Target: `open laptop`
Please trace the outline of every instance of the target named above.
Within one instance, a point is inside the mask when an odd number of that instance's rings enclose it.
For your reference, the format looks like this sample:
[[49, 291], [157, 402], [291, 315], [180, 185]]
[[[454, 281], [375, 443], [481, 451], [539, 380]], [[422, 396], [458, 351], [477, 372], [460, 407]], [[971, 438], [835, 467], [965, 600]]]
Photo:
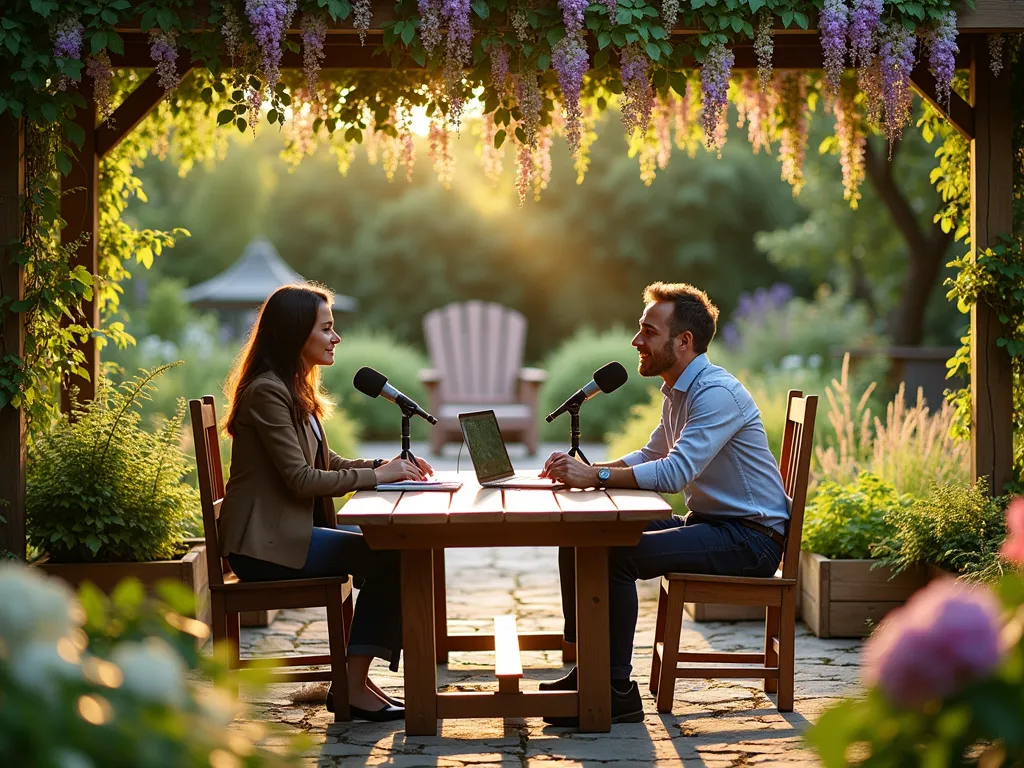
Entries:
[[480, 486], [519, 489], [557, 489], [565, 486], [548, 478], [516, 475], [506, 449], [494, 411], [488, 410], [458, 414], [465, 442], [470, 454]]

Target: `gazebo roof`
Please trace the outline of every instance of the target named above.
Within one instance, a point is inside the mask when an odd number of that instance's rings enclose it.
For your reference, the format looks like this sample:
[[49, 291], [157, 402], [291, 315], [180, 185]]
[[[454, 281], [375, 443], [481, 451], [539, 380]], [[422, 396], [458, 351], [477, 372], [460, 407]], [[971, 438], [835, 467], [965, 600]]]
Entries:
[[[247, 245], [241, 257], [233, 264], [219, 275], [185, 290], [185, 298], [191, 304], [207, 308], [255, 307], [263, 303], [273, 291], [286, 284], [305, 283], [305, 279], [288, 265], [280, 256], [271, 242], [265, 238], [256, 238]], [[332, 309], [338, 312], [353, 312], [357, 309], [358, 300], [344, 295], [336, 295]]]

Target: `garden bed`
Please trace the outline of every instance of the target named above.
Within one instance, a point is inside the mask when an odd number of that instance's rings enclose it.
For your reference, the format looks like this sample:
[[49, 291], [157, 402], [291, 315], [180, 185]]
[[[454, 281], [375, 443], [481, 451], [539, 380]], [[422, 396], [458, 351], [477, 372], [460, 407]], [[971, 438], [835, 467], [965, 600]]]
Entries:
[[882, 618], [892, 610], [900, 606], [916, 591], [930, 581], [931, 575], [925, 567], [905, 571], [894, 577], [888, 567], [876, 567], [877, 560], [865, 559], [847, 560], [831, 559], [815, 553], [801, 552], [801, 583], [802, 619], [817, 637], [866, 637]]

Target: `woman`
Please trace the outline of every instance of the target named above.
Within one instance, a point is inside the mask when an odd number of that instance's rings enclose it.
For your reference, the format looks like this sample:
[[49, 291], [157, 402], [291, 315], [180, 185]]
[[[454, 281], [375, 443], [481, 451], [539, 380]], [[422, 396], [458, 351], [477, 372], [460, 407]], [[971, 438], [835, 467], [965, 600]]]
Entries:
[[[276, 290], [261, 308], [255, 328], [237, 360], [226, 387], [230, 403], [224, 426], [232, 438], [231, 469], [219, 524], [221, 548], [236, 575], [243, 581], [339, 576], [349, 574], [363, 582], [355, 610], [348, 649], [348, 695], [353, 717], [370, 720], [391, 720], [404, 718], [404, 704], [387, 697], [367, 676], [373, 657], [389, 660], [396, 671], [401, 644], [399, 566], [396, 552], [370, 550], [360, 533], [335, 529], [332, 497], [394, 481], [425, 478], [432, 470], [425, 461], [346, 460], [329, 450], [321, 423], [332, 407], [321, 388], [319, 366], [334, 364], [334, 347], [340, 340], [333, 327], [332, 294], [318, 287], [291, 285]], [[330, 692], [327, 707], [333, 709]]]

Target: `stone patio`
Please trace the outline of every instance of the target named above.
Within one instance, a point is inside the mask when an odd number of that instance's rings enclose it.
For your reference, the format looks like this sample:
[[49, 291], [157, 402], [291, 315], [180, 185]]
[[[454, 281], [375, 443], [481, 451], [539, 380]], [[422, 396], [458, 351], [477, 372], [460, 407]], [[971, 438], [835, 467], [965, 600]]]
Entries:
[[[817, 764], [812, 754], [802, 746], [801, 734], [832, 701], [857, 689], [860, 640], [818, 640], [800, 623], [797, 628], [795, 712], [780, 714], [758, 680], [678, 681], [672, 715], [659, 715], [647, 689], [657, 594], [657, 581], [639, 583], [641, 601], [633, 677], [640, 682], [647, 716], [644, 723], [616, 725], [609, 734], [586, 734], [545, 725], [541, 719], [444, 720], [437, 737], [406, 737], [402, 724], [336, 723], [321, 703], [293, 703], [293, 698], [303, 685], [276, 685], [249, 698], [252, 719], [307, 732], [314, 744], [303, 763], [318, 766], [544, 766], [607, 765], [619, 768], [656, 765], [731, 766]], [[494, 614], [515, 613], [521, 631], [560, 629], [561, 617], [555, 549], [491, 548], [447, 550], [448, 622], [454, 632], [490, 631]], [[243, 653], [328, 652], [324, 610], [284, 610], [269, 628], [242, 630]], [[763, 622], [696, 623], [684, 620], [682, 647], [692, 649], [759, 650], [763, 642]], [[439, 684], [453, 690], [484, 690], [496, 688], [492, 653], [452, 653], [449, 665], [438, 667]], [[535, 689], [537, 681], [564, 675], [560, 652], [523, 652], [524, 689]], [[376, 662], [370, 674], [390, 695], [402, 696], [402, 673], [391, 673], [383, 662]], [[448, 461], [433, 462], [439, 468]]]

